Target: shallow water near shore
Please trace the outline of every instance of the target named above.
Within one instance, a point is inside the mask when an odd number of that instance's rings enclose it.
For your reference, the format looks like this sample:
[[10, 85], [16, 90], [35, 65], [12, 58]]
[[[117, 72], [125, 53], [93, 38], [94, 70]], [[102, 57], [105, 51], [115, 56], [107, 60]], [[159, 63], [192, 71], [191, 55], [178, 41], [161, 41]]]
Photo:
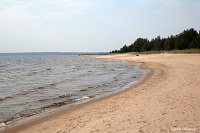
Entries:
[[124, 61], [116, 61], [105, 59], [96, 59], [83, 56], [73, 55], [44, 55], [42, 56], [6, 56], [0, 57], [0, 128], [6, 127], [8, 125], [25, 118], [34, 116], [43, 112], [53, 109], [65, 106], [73, 103], [77, 103], [86, 99], [90, 100], [89, 99], [112, 93], [129, 87], [141, 81], [145, 77], [149, 70], [138, 69], [139, 63], [132, 63]]

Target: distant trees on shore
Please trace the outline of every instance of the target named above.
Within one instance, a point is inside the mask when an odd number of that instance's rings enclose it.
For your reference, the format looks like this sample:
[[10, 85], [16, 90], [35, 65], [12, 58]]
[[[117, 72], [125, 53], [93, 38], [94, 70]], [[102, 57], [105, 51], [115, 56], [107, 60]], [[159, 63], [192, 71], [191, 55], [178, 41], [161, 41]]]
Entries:
[[192, 28], [191, 29], [185, 30], [181, 33], [177, 35], [174, 36], [172, 35], [166, 38], [162, 38], [159, 36], [156, 37], [149, 41], [148, 39], [144, 38], [138, 38], [133, 44], [129, 45], [130, 46], [124, 45], [120, 50], [116, 50], [109, 52], [112, 53], [117, 53], [134, 52], [152, 51], [170, 50], [182, 50], [187, 49], [196, 48], [200, 49], [200, 30], [198, 34], [198, 32]]

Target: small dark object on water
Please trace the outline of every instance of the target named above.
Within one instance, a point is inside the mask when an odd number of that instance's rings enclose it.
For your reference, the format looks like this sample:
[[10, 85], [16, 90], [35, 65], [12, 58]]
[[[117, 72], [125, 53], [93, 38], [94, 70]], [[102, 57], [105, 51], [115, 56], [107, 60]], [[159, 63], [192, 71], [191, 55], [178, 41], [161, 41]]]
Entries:
[[135, 56], [140, 56], [138, 54]]

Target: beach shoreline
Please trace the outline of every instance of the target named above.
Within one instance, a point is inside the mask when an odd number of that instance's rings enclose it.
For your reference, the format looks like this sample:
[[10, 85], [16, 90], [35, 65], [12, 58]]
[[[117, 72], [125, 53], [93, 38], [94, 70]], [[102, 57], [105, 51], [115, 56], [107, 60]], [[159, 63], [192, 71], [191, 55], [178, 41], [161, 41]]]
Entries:
[[[33, 118], [27, 118], [21, 122], [15, 122], [17, 123], [12, 126], [9, 126], [4, 129], [0, 130], [0, 133], [21, 132], [20, 131], [24, 130], [33, 126], [41, 123], [45, 121], [51, 120], [52, 118], [62, 114], [69, 113], [74, 113], [72, 112], [82, 107], [95, 102], [99, 102], [100, 101], [114, 96], [119, 94], [120, 93], [124, 93], [122, 92], [127, 91], [133, 87], [135, 87], [143, 83], [151, 75], [152, 71], [151, 69], [140, 82], [140, 80], [138, 81], [139, 83], [134, 84], [129, 87], [125, 89], [121, 89], [108, 94], [105, 94], [99, 97], [95, 98], [88, 99], [75, 103], [70, 104], [63, 107], [59, 109], [53, 109], [55, 110], [45, 112], [37, 115], [38, 116], [33, 116]], [[142, 63], [139, 65], [139, 69], [143, 69], [147, 70], [146, 66], [145, 68], [145, 63]], [[88, 56], [89, 55], [82, 55], [92, 58], [96, 58], [96, 57], [92, 55]], [[131, 62], [135, 63], [139, 63], [141, 62], [137, 62], [129, 61], [131, 64]]]
[[[129, 86], [133, 86], [139, 83], [146, 77], [148, 73], [146, 69], [145, 68], [144, 73], [141, 73], [141, 75], [134, 76], [131, 81], [128, 82], [123, 85], [122, 85], [116, 89], [112, 91], [105, 92], [101, 94], [98, 94], [90, 96], [83, 96], [86, 97], [86, 98], [78, 100], [75, 102], [69, 103], [65, 105], [59, 106], [54, 108], [50, 108], [40, 113], [26, 117], [25, 117], [21, 119], [17, 119], [17, 121], [9, 122], [8, 122], [9, 124], [4, 126], [3, 125], [1, 129], [0, 127], [0, 131], [15, 127], [16, 126], [21, 125], [29, 121], [42, 118], [49, 115], [54, 114], [56, 112], [60, 112], [58, 111], [64, 110], [73, 106], [77, 106], [86, 102], [95, 100], [101, 98], [109, 96], [115, 94], [113, 93], [118, 93], [127, 89], [131, 87]], [[125, 65], [127, 62], [128, 64], [132, 63], [134, 64], [133, 68], [129, 68], [136, 71], [141, 68], [141, 64], [139, 63], [136, 64], [132, 62], [128, 63], [126, 60]], [[86, 58], [91, 58], [91, 56], [90, 56]], [[112, 62], [112, 61], [108, 60], [108, 62]], [[121, 61], [119, 62], [123, 62], [123, 63], [125, 62]], [[106, 58], [105, 60], [107, 61]], [[104, 60], [103, 58], [102, 60]], [[2, 124], [4, 124], [3, 122]]]
[[[200, 55], [198, 54], [188, 55], [158, 54], [156, 55], [141, 55], [137, 57], [133, 55], [104, 55], [100, 56], [96, 55], [91, 57], [108, 59], [119, 60], [124, 60], [139, 63], [144, 63], [139, 67], [142, 69], [147, 69], [151, 70], [144, 80], [138, 84], [123, 91], [120, 91], [105, 97], [103, 97], [70, 107], [42, 117], [34, 119], [7, 129], [0, 131], [1, 133], [20, 132], [32, 132], [30, 133], [45, 132], [59, 133], [72, 132], [145, 132], [172, 132], [172, 130], [181, 129], [180, 132], [187, 129], [191, 129], [194, 132], [198, 132], [200, 123], [199, 116], [200, 112], [199, 109], [200, 99], [196, 96], [199, 96], [198, 88], [199, 80], [198, 71], [197, 74], [193, 72], [199, 70], [200, 63], [194, 61], [200, 59]], [[181, 83], [187, 76], [184, 74], [188, 74], [191, 81], [187, 81], [185, 83]], [[183, 100], [182, 105], [178, 106], [181, 98]], [[182, 86], [183, 92], [180, 92], [180, 87]], [[177, 83], [172, 79], [172, 78], [176, 79]], [[185, 77], [182, 80], [181, 76]], [[183, 63], [186, 66], [182, 66]], [[175, 75], [179, 73], [181, 75]], [[194, 84], [190, 84], [190, 82]]]

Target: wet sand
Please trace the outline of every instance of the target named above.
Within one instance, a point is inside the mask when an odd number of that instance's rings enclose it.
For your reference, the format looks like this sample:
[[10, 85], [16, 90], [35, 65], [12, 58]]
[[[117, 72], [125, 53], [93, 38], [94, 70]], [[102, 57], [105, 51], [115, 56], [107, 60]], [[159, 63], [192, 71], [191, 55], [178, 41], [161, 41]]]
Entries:
[[68, 108], [46, 116], [35, 119], [0, 132], [7, 133], [14, 133], [18, 132], [25, 133], [72, 133], [113, 132], [113, 133], [117, 132], [122, 133], [126, 132], [131, 133], [163, 133], [174, 132], [181, 133], [185, 132], [196, 133], [200, 132], [200, 54], [166, 54], [144, 55], [137, 56], [124, 54], [122, 55], [112, 55], [92, 56], [96, 58], [107, 58], [117, 60], [126, 60], [128, 61], [144, 63], [141, 67], [152, 70], [148, 76], [139, 84], [123, 91], [101, 98]]

